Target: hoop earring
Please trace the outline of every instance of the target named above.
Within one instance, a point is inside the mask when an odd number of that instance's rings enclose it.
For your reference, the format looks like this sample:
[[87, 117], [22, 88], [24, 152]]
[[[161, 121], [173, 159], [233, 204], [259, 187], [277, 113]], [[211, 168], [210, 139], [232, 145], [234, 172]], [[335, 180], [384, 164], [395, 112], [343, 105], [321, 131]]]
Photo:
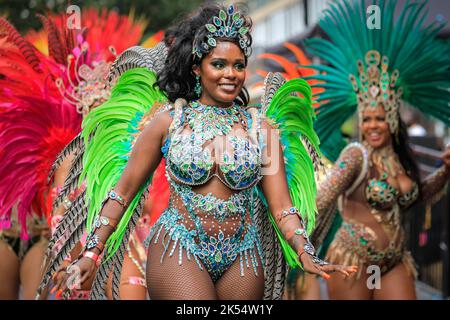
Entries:
[[200, 82], [200, 77], [198, 74], [196, 77], [196, 84], [194, 90], [194, 91], [198, 96], [199, 97], [200, 97], [202, 90], [202, 88]]

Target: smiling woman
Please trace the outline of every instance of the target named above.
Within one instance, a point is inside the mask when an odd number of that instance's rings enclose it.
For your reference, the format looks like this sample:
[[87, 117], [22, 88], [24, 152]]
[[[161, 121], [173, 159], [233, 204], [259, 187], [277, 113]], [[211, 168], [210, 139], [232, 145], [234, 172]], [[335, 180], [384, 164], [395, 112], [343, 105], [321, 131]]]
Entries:
[[[400, 104], [405, 103], [450, 124], [449, 94], [450, 80], [449, 73], [450, 57], [441, 53], [447, 49], [436, 36], [440, 27], [436, 25], [424, 26], [426, 12], [425, 3], [413, 2], [403, 8], [398, 20], [395, 19], [397, 1], [380, 1], [381, 21], [390, 21], [380, 26], [381, 30], [367, 28], [360, 14], [374, 2], [345, 0], [327, 10], [320, 22], [320, 26], [330, 39], [308, 39], [309, 49], [328, 62], [327, 66], [314, 66], [318, 71], [327, 71], [312, 77], [322, 81], [317, 87], [325, 89], [319, 95], [318, 122], [316, 127], [320, 135], [324, 153], [333, 154], [342, 137], [340, 128], [345, 120], [357, 111], [360, 135], [358, 142], [353, 142], [341, 151], [339, 157], [318, 189], [317, 204], [321, 221], [333, 221], [337, 206], [343, 219], [334, 219], [342, 222], [340, 226], [336, 224], [330, 229], [336, 232], [325, 257], [331, 262], [345, 264], [356, 264], [360, 271], [354, 279], [333, 278], [327, 285], [330, 299], [416, 299], [414, 280], [417, 274], [411, 254], [407, 249], [406, 234], [403, 225], [405, 210], [420, 200], [431, 201], [447, 183], [450, 177], [450, 147], [445, 149], [442, 159], [444, 164], [426, 179], [422, 180], [410, 148], [405, 126], [400, 116]], [[379, 287], [371, 285], [373, 270], [377, 270]]]
[[363, 112], [362, 117], [363, 117], [362, 122], [361, 130], [365, 141], [373, 148], [379, 148], [390, 144], [392, 141], [388, 123], [386, 121], [386, 112], [382, 106], [378, 106], [375, 108], [370, 109], [368, 108]]
[[219, 40], [215, 49], [207, 57], [203, 59], [200, 65], [194, 65], [193, 69], [199, 80], [203, 89], [199, 100], [204, 104], [209, 105], [215, 105], [223, 107], [227, 107], [231, 105], [233, 101], [242, 89], [245, 79], [246, 72], [245, 71], [246, 64], [245, 57], [239, 46], [232, 42]]
[[[248, 95], [244, 87], [247, 60], [251, 53], [250, 18], [233, 6], [208, 5], [168, 30], [164, 40], [168, 50], [164, 66], [157, 74], [152, 70], [135, 67], [154, 65], [154, 61], [136, 61], [135, 57], [143, 50], [135, 48], [118, 59], [130, 56], [131, 69], [120, 75], [110, 100], [89, 114], [83, 124], [86, 149], [82, 176], [86, 178], [86, 198], [80, 206], [90, 202], [89, 215], [84, 218], [90, 232], [86, 247], [74, 266], [81, 271], [81, 284], [91, 276], [103, 250], [110, 259], [99, 268], [91, 297], [103, 298], [102, 280], [113, 266], [120, 265], [127, 237], [142, 209], [140, 204], [145, 197], [144, 191], [155, 169], [164, 157], [171, 198], [167, 208], [153, 226], [146, 240], [149, 250], [146, 272], [150, 299], [281, 299], [287, 264], [293, 266], [302, 265], [305, 270], [326, 278], [335, 270], [348, 276], [355, 268], [327, 264], [317, 257], [308, 237], [314, 226], [315, 192], [314, 168], [318, 161], [318, 140], [312, 128], [311, 90], [305, 81], [298, 79], [285, 83], [281, 76], [270, 74], [266, 80], [266, 92], [261, 108], [247, 108]], [[67, 284], [63, 281], [60, 288], [68, 292]], [[113, 272], [113, 293], [115, 280], [119, 277]]]

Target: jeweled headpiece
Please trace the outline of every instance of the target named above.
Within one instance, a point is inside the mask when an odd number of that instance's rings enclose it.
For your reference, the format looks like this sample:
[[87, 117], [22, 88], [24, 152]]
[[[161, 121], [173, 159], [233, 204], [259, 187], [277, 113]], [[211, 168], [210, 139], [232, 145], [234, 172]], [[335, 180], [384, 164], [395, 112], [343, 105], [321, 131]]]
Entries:
[[217, 39], [223, 38], [234, 39], [238, 40], [239, 45], [246, 57], [249, 57], [251, 53], [250, 40], [248, 36], [249, 28], [244, 26], [245, 19], [244, 18], [239, 11], [237, 11], [234, 5], [230, 5], [225, 13], [224, 9], [219, 11], [219, 16], [213, 16], [211, 23], [204, 25], [208, 32], [205, 38], [201, 39], [195, 38], [193, 45], [193, 54], [200, 58], [206, 53], [217, 46]]
[[[102, 103], [108, 99], [110, 95], [110, 89], [107, 85], [107, 77], [112, 63], [104, 61], [93, 61], [90, 63], [84, 63], [84, 59], [89, 50], [88, 42], [82, 42], [78, 50], [74, 50], [74, 53], [68, 56], [67, 76], [66, 79], [68, 83], [66, 87], [62, 78], [58, 78], [56, 82], [58, 89], [65, 100], [76, 107], [77, 111], [85, 117], [90, 109]], [[116, 56], [115, 51], [111, 46], [110, 51]], [[73, 71], [73, 77], [71, 75]]]
[[359, 82], [352, 73], [349, 78], [356, 93], [357, 99], [359, 117], [360, 125], [362, 121], [362, 114], [366, 108], [374, 108], [380, 105], [384, 108], [391, 133], [396, 134], [398, 129], [399, 121], [399, 112], [400, 98], [403, 90], [400, 87], [396, 92], [395, 87], [399, 74], [398, 70], [394, 70], [390, 76], [388, 70], [389, 59], [385, 56], [381, 57], [380, 53], [375, 50], [369, 50], [365, 56], [365, 61], [366, 65], [360, 60], [357, 61], [359, 77]]

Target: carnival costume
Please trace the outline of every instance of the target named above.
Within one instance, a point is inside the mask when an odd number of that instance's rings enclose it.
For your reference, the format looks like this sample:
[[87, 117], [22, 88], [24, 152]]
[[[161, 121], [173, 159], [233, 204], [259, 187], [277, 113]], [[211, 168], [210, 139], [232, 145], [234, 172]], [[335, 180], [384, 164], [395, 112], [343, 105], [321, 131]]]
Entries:
[[[325, 258], [332, 263], [358, 266], [360, 276], [363, 266], [379, 265], [382, 273], [386, 273], [399, 263], [403, 263], [410, 274], [416, 274], [412, 257], [406, 248], [401, 212], [419, 199], [419, 181], [414, 181], [410, 190], [403, 193], [389, 184], [388, 179], [399, 174], [410, 174], [402, 168], [398, 156], [391, 146], [373, 150], [365, 141], [351, 143], [341, 151], [345, 143], [340, 130], [344, 122], [357, 111], [360, 126], [364, 109], [382, 105], [386, 113], [386, 120], [393, 138], [398, 142], [399, 120], [399, 109], [401, 100], [427, 114], [435, 117], [450, 125], [449, 91], [450, 81], [448, 70], [450, 66], [450, 57], [443, 53], [447, 47], [435, 37], [443, 25], [423, 26], [425, 3], [408, 3], [402, 11], [397, 21], [394, 20], [395, 1], [379, 1], [381, 29], [366, 27], [365, 10], [368, 4], [364, 1], [344, 1], [340, 3], [333, 3], [320, 22], [320, 26], [329, 37], [330, 41], [323, 39], [306, 40], [307, 50], [331, 64], [312, 66], [323, 73], [312, 77], [323, 82], [314, 86], [325, 89], [316, 99], [320, 103], [316, 129], [321, 140], [321, 151], [333, 162], [340, 155], [334, 167], [320, 188], [317, 202], [319, 213], [317, 233], [320, 242], [325, 241], [324, 248], [337, 232]], [[428, 200], [444, 186], [449, 176], [448, 170], [443, 166], [423, 182], [420, 191], [422, 200]], [[340, 215], [336, 215], [336, 204], [343, 215], [343, 221], [340, 226]], [[372, 229], [360, 221], [374, 220]]]
[[[0, 19], [0, 24], [5, 36], [1, 39], [0, 52], [1, 57], [0, 74], [0, 104], [3, 111], [0, 120], [0, 143], [3, 154], [0, 163], [0, 220], [1, 238], [9, 243], [21, 260], [40, 236], [33, 231], [37, 227], [45, 227], [51, 211], [51, 187], [47, 182], [47, 174], [56, 156], [76, 134], [81, 123], [81, 117], [74, 108], [63, 100], [54, 79], [65, 77], [61, 66], [65, 61], [59, 61], [57, 57], [50, 58], [40, 52], [26, 40], [5, 19]], [[59, 50], [68, 44], [55, 41]]]
[[[45, 26], [45, 30], [30, 33], [23, 37], [4, 19], [0, 20], [1, 27], [6, 30], [6, 37], [0, 46], [2, 61], [0, 68], [0, 74], [4, 76], [0, 81], [0, 108], [3, 112], [0, 122], [0, 144], [5, 155], [0, 162], [0, 191], [1, 225], [0, 240], [5, 240], [21, 259], [30, 247], [42, 237], [32, 232], [36, 225], [50, 225], [53, 233], [63, 216], [50, 216], [53, 211], [62, 204], [66, 211], [85, 186], [76, 184], [52, 187], [55, 172], [69, 155], [73, 155], [76, 161], [81, 146], [76, 138], [80, 131], [82, 118], [94, 107], [107, 99], [111, 89], [105, 85], [110, 66], [119, 53], [130, 46], [138, 43], [145, 29], [145, 22], [104, 10], [100, 12], [91, 8], [86, 8], [83, 13], [81, 24], [84, 28], [78, 31], [66, 27], [65, 16], [53, 15], [49, 17], [38, 15]], [[136, 234], [131, 241], [139, 254], [142, 250], [143, 238]], [[127, 246], [128, 255], [140, 271], [143, 264], [133, 257], [131, 248]], [[122, 37], [123, 32], [127, 34], [127, 38]], [[16, 203], [18, 213], [14, 214]], [[141, 222], [142, 227], [146, 228], [145, 223]], [[47, 260], [51, 252], [47, 251]], [[73, 298], [81, 298], [78, 294]]]
[[[264, 148], [260, 126], [263, 119], [280, 130], [291, 198], [295, 207], [283, 215], [296, 214], [306, 222], [305, 230], [299, 228], [295, 233], [306, 238], [314, 226], [315, 204], [314, 166], [318, 158], [318, 140], [312, 128], [313, 113], [310, 88], [305, 81], [297, 79], [285, 83], [281, 76], [270, 74], [265, 81], [265, 91], [260, 108], [247, 108], [236, 103], [228, 108], [202, 105], [199, 101], [179, 99], [173, 103], [168, 101], [164, 92], [154, 85], [158, 74], [164, 66], [167, 49], [163, 42], [152, 49], [132, 48], [124, 52], [116, 61], [111, 71], [111, 79], [117, 82], [108, 101], [90, 113], [84, 121], [82, 135], [85, 148], [83, 160], [74, 165], [82, 170], [74, 179], [86, 180], [86, 191], [76, 200], [56, 231], [53, 243], [63, 234], [71, 235], [49, 267], [43, 285], [49, 279], [86, 228], [91, 232], [86, 250], [98, 246], [98, 239], [93, 233], [101, 224], [114, 226], [115, 222], [98, 215], [105, 200], [112, 199], [127, 208], [105, 245], [106, 251], [93, 285], [90, 299], [105, 299], [104, 285], [111, 269], [113, 273], [113, 294], [115, 299], [119, 298], [118, 285], [127, 240], [141, 214], [150, 177], [133, 199], [126, 203], [113, 189], [126, 165], [134, 144], [145, 126], [159, 112], [169, 112], [172, 119], [168, 136], [162, 147], [170, 190], [170, 204], [153, 227], [147, 239], [147, 243], [162, 241], [166, 249], [162, 257], [177, 254], [180, 264], [186, 259], [197, 261], [200, 268], [204, 265], [212, 280], [216, 281], [236, 258], [241, 261], [241, 272], [245, 271], [243, 265], [256, 267], [258, 262], [255, 258], [256, 252], [263, 263], [265, 284], [264, 299], [278, 299], [282, 296], [287, 263], [292, 267], [299, 264], [297, 255], [284, 239], [269, 212], [260, 188], [261, 172], [261, 159]], [[227, 11], [223, 10], [204, 27], [208, 30], [207, 38], [194, 40], [193, 55], [202, 56], [217, 45], [216, 39], [220, 37], [236, 39], [247, 57], [250, 53], [247, 38], [248, 29], [242, 27], [244, 17], [231, 5]], [[228, 199], [219, 199], [211, 193], [204, 195], [194, 192], [194, 187], [208, 182], [212, 177], [216, 177], [235, 193]], [[233, 147], [230, 153], [225, 152], [217, 163], [207, 146], [217, 136], [223, 137]], [[210, 231], [203, 228], [202, 220], [207, 217], [215, 222]], [[304, 252], [314, 255], [314, 248], [308, 241]], [[244, 129], [244, 136], [233, 136], [235, 128]], [[301, 97], [292, 94], [299, 92]]]

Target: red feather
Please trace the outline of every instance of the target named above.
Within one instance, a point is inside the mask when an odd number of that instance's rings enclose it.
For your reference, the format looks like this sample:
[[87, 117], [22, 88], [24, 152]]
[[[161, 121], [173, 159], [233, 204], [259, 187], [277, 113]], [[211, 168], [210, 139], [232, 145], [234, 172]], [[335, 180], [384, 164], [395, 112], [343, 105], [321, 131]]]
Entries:
[[[35, 214], [42, 217], [50, 213], [51, 193], [47, 178], [50, 169], [58, 154], [80, 131], [82, 117], [77, 112], [75, 107], [66, 101], [56, 86], [56, 79], [61, 79], [66, 87], [70, 87], [70, 80], [77, 86], [74, 66], [66, 73], [68, 53], [73, 47], [74, 39], [74, 31], [65, 31], [65, 15], [57, 15], [49, 18], [40, 17], [47, 29], [50, 58], [41, 53], [27, 41], [5, 20], [0, 17], [0, 28], [6, 29], [7, 39], [0, 38], [0, 214], [0, 229], [9, 227], [13, 206], [17, 206], [22, 238], [28, 238], [26, 220]], [[114, 47], [116, 52], [120, 53], [127, 48], [138, 44], [145, 26], [144, 22], [104, 10], [100, 13], [94, 9], [85, 9], [82, 16], [82, 24], [86, 27], [84, 36], [78, 35], [79, 44], [86, 41], [89, 45], [89, 51], [78, 61], [92, 67], [94, 61], [112, 61], [116, 58], [109, 48]], [[70, 53], [79, 58], [80, 48], [76, 47]]]
[[39, 60], [35, 53], [36, 51], [34, 47], [20, 35], [16, 29], [7, 21], [3, 18], [0, 17], [0, 26], [6, 30], [8, 36], [7, 39], [12, 42], [18, 47], [28, 63], [31, 65], [36, 72], [41, 72], [39, 65]]

